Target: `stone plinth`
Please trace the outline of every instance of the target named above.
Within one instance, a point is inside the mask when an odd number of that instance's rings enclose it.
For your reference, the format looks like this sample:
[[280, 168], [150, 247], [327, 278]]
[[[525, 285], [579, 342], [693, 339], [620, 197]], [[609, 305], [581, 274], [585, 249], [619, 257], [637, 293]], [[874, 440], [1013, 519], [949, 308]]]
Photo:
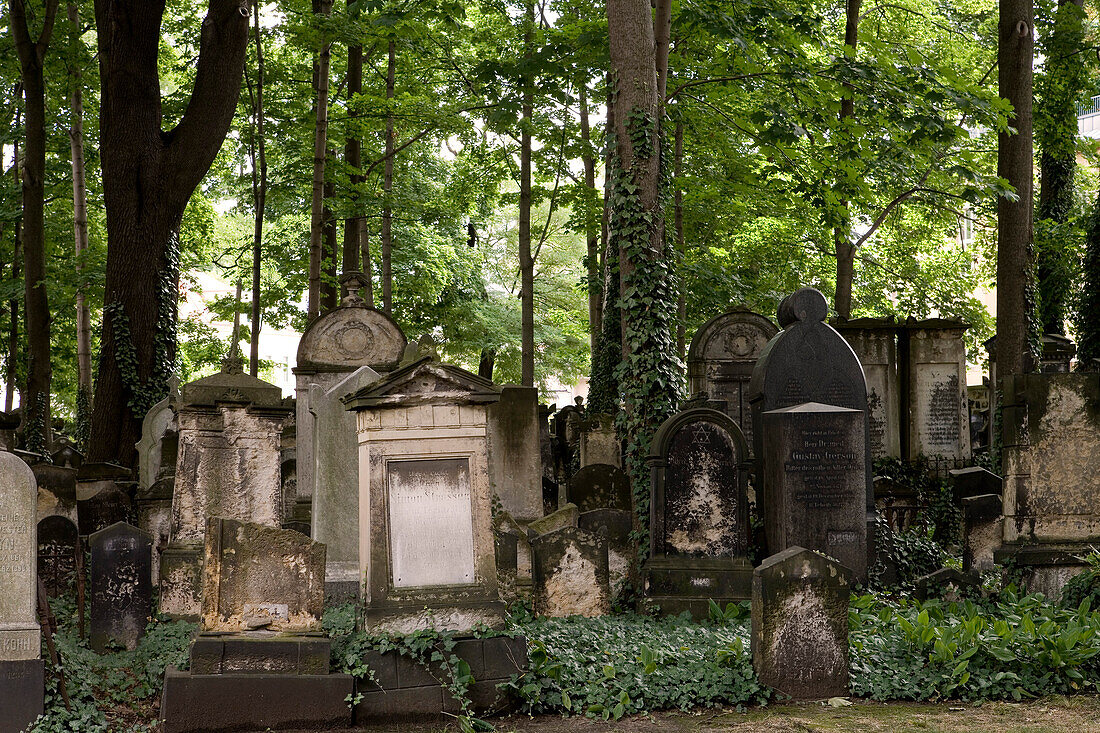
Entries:
[[498, 627], [503, 621], [503, 606], [499, 598], [491, 511], [493, 493], [490, 477], [490, 447], [487, 406], [500, 400], [500, 389], [489, 381], [451, 365], [437, 363], [429, 356], [411, 363], [344, 400], [349, 410], [356, 411], [359, 445], [360, 571], [365, 580], [363, 592], [366, 627], [401, 634], [428, 627], [467, 631], [482, 623]]
[[865, 415], [860, 411], [816, 403], [807, 403], [793, 407], [769, 411], [762, 416], [765, 522], [769, 550], [778, 552], [793, 546], [806, 547], [836, 558], [852, 570], [857, 581], [867, 578], [868, 540], [865, 517]]
[[767, 558], [753, 572], [751, 623], [751, 646], [754, 668], [762, 684], [797, 699], [818, 699], [847, 695], [849, 676], [848, 608], [851, 589], [851, 570], [819, 553], [795, 546]]

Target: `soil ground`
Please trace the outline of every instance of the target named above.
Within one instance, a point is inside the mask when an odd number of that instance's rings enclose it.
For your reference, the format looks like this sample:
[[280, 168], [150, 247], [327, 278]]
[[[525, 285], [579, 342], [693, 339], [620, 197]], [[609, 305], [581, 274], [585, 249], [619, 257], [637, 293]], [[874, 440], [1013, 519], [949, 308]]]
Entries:
[[[615, 722], [595, 721], [577, 717], [565, 718], [553, 716], [496, 718], [492, 720], [498, 733], [752, 733], [799, 733], [845, 731], [864, 733], [872, 731], [918, 731], [929, 733], [1100, 733], [1100, 697], [1076, 696], [1072, 698], [1058, 697], [1022, 703], [993, 702], [980, 705], [913, 703], [880, 703], [857, 701], [846, 707], [831, 707], [823, 703], [802, 703], [780, 704], [741, 712], [717, 709], [638, 716]], [[457, 730], [457, 726], [394, 724], [352, 729], [336, 733], [437, 733]]]

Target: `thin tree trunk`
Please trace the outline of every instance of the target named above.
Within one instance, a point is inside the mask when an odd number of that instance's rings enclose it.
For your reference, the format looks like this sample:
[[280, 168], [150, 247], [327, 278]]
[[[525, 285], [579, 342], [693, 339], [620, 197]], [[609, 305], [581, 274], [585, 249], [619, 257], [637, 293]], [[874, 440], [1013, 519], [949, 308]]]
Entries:
[[[8, 351], [7, 357], [5, 411], [10, 412], [14, 409], [14, 396], [18, 379], [17, 364], [19, 349], [19, 326], [20, 300], [14, 296], [8, 303], [10, 317]], [[21, 111], [18, 107], [18, 100], [22, 95], [22, 85], [18, 83], [15, 96], [17, 107], [15, 115], [13, 142], [13, 159], [12, 172], [16, 188], [21, 190], [19, 131], [21, 123]], [[21, 212], [15, 223], [12, 268], [12, 280], [17, 280], [21, 274], [22, 244], [22, 219]], [[22, 404], [22, 391], [20, 391], [20, 404]]]
[[[44, 205], [45, 160], [46, 152], [44, 61], [51, 37], [59, 0], [47, 0], [41, 33], [36, 41], [31, 39], [24, 0], [9, 0], [9, 16], [23, 83], [25, 103], [25, 159], [22, 183], [22, 214], [25, 285], [24, 290], [26, 328], [28, 348], [27, 387], [23, 405], [26, 443], [30, 446], [49, 449], [51, 441], [50, 418], [50, 392], [52, 377], [50, 346], [50, 315], [46, 286], [45, 256]], [[32, 428], [40, 432], [36, 435], [30, 434]]]
[[[833, 234], [835, 251], [837, 259], [837, 276], [834, 306], [838, 315], [846, 319], [851, 317], [854, 271], [855, 249], [851, 241], [849, 205], [847, 199], [841, 199], [840, 206], [843, 210], [843, 222], [835, 227]], [[858, 40], [858, 28], [861, 0], [846, 0], [845, 53], [855, 58]], [[849, 134], [846, 129], [847, 123], [854, 115], [854, 91], [851, 85], [845, 84], [846, 92], [842, 98], [839, 116], [839, 135], [843, 138]]]
[[365, 277], [365, 285], [364, 289], [360, 291], [368, 307], [373, 308], [375, 306], [372, 275], [372, 263], [369, 245], [369, 227], [365, 219], [360, 218], [360, 223], [359, 227], [360, 235], [360, 257], [362, 265], [362, 271]]
[[[329, 73], [331, 45], [326, 39], [319, 53], [315, 83], [316, 99], [315, 113], [316, 117], [314, 144], [314, 162], [313, 166], [308, 300], [307, 305], [308, 318], [311, 322], [319, 315], [321, 304], [321, 283], [324, 230], [324, 204], [325, 160], [327, 148]], [[327, 17], [331, 14], [332, 0], [319, 0], [320, 14]]]
[[259, 2], [253, 3], [253, 12], [257, 73], [254, 115], [256, 159], [252, 160], [254, 200], [254, 236], [253, 241], [251, 322], [249, 372], [254, 377], [258, 375], [259, 343], [261, 324], [261, 275], [263, 227], [266, 204], [267, 182], [266, 142], [264, 126], [264, 93], [265, 73], [261, 30], [259, 14]]
[[[533, 98], [532, 79], [525, 75], [522, 80], [520, 174], [518, 248], [521, 279], [521, 386], [534, 386], [534, 319], [533, 308], [534, 266], [531, 249], [532, 165], [531, 166], [532, 144], [531, 131], [533, 111]], [[529, 58], [532, 52], [534, 20], [534, 4], [529, 0], [526, 5], [524, 27], [524, 43], [525, 55]]]
[[[345, 162], [350, 171], [350, 181], [351, 187], [350, 198], [353, 204], [353, 211], [344, 221], [342, 263], [343, 272], [359, 271], [360, 252], [362, 244], [361, 230], [363, 226], [362, 219], [359, 213], [359, 187], [363, 179], [361, 172], [361, 143], [354, 119], [348, 119], [345, 137]], [[348, 58], [346, 75], [349, 117], [357, 110], [357, 96], [362, 94], [363, 47], [359, 44], [353, 44], [348, 46]], [[358, 17], [358, 3], [348, 1], [348, 14], [354, 17]]]
[[[337, 270], [341, 257], [337, 234], [337, 222], [327, 202], [323, 208], [324, 230], [324, 241], [323, 264], [325, 276], [322, 285], [322, 308], [327, 311], [333, 309], [338, 305], [339, 295], [338, 275]], [[335, 181], [327, 180], [323, 188], [325, 201], [331, 201], [335, 196]], [[335, 151], [330, 149], [328, 155], [335, 158]]]
[[1034, 13], [1032, 0], [1000, 0], [998, 61], [999, 73], [999, 95], [1013, 105], [1015, 135], [1004, 131], [999, 135], [998, 154], [998, 174], [1016, 189], [1016, 199], [1001, 197], [998, 202], [997, 323], [997, 378], [1020, 375], [1030, 368], [1028, 335], [1031, 265], [1033, 171], [1032, 112]]
[[679, 356], [682, 361], [686, 358], [686, 289], [683, 279], [683, 264], [686, 252], [684, 239], [683, 218], [683, 189], [682, 172], [684, 127], [682, 122], [677, 122], [674, 135], [674, 223], [675, 246], [677, 261], [677, 271], [681, 273], [678, 285], [677, 308], [677, 347]]
[[654, 25], [655, 47], [655, 65], [658, 85], [657, 96], [659, 119], [662, 115], [666, 95], [671, 35], [671, 0], [656, 0], [655, 4]]
[[[80, 281], [83, 268], [83, 255], [88, 245], [88, 231], [87, 204], [83, 134], [82, 75], [76, 52], [80, 42], [80, 25], [78, 5], [70, 1], [66, 7], [71, 29], [70, 45], [72, 53], [70, 77], [71, 87], [70, 105], [72, 122], [69, 132], [71, 151], [73, 198], [74, 246], [77, 275]], [[86, 396], [90, 407], [92, 395], [91, 333], [90, 310], [87, 304], [84, 283], [80, 282], [76, 295], [77, 327], [78, 387]]]
[[[392, 224], [392, 211], [390, 197], [392, 192], [394, 145], [394, 118], [391, 111], [387, 113], [385, 136], [385, 156], [383, 179], [383, 200], [380, 238], [381, 244], [383, 310], [388, 314], [392, 314]], [[395, 88], [396, 50], [395, 42], [391, 39], [388, 45], [388, 60], [386, 82], [386, 99], [392, 102]]]
[[[585, 209], [585, 218], [589, 315], [590, 331], [590, 350], [595, 353], [601, 327], [600, 319], [601, 311], [600, 307], [602, 299], [601, 272], [599, 268], [599, 232], [595, 218], [595, 212], [586, 204]], [[582, 151], [586, 191], [585, 201], [594, 203], [596, 194], [595, 181], [595, 156], [592, 150], [586, 80], [582, 79], [579, 89], [579, 108]]]

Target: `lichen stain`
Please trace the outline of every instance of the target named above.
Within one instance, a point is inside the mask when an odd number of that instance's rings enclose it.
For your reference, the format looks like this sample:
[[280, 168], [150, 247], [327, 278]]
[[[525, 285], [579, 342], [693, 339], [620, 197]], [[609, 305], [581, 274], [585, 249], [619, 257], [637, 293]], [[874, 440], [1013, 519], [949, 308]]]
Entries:
[[606, 613], [608, 600], [600, 587], [596, 565], [583, 556], [575, 544], [569, 544], [558, 563], [545, 582], [545, 594], [546, 608], [539, 611], [544, 615], [558, 617], [577, 615], [588, 617], [596, 617]]

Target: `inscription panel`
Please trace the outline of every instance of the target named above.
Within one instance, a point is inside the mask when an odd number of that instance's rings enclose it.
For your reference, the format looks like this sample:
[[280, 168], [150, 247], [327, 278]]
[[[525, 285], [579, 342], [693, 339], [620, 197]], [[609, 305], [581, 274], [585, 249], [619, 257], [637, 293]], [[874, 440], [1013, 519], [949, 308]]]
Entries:
[[411, 587], [472, 584], [476, 582], [474, 550], [469, 458], [447, 458], [440, 459], [390, 460], [386, 466], [391, 568], [393, 587]]
[[914, 426], [920, 452], [927, 456], [956, 458], [962, 456], [962, 422], [966, 407], [965, 398], [960, 386], [958, 365], [953, 364], [927, 364], [918, 366], [915, 386]]
[[32, 659], [39, 656], [40, 633], [35, 612], [37, 563], [36, 558], [37, 532], [36, 517], [37, 489], [33, 471], [15, 454], [0, 452], [0, 661]]

